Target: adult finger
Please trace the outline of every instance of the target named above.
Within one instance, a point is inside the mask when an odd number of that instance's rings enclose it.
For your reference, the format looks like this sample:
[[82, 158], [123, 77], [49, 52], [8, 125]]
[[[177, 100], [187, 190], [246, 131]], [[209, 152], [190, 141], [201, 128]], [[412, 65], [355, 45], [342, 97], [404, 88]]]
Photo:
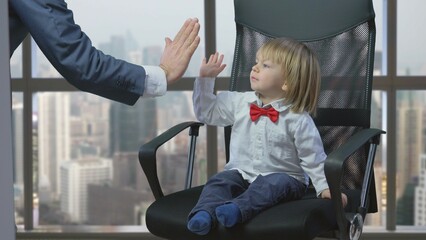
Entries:
[[178, 45], [180, 46], [185, 45], [185, 44], [189, 39], [189, 41], [193, 41], [195, 39], [194, 33], [192, 32], [196, 31], [196, 33], [195, 35], [197, 35], [199, 30], [199, 26], [198, 19], [188, 19], [184, 24], [180, 30], [176, 35], [173, 41]]
[[166, 37], [165, 40], [165, 47], [168, 47], [172, 42], [172, 40], [168, 37]]
[[182, 36], [181, 40], [179, 41], [183, 41], [182, 44], [184, 48], [185, 48], [189, 47], [198, 36], [200, 28], [200, 24], [197, 22], [195, 22], [193, 27], [190, 32], [185, 32]]
[[175, 36], [173, 40], [174, 41], [176, 41], [182, 38], [183, 33], [187, 30], [189, 26], [190, 27], [192, 21], [194, 21], [190, 18], [188, 19], [187, 19], [181, 27], [177, 34]]
[[198, 35], [193, 42], [192, 41], [191, 45], [185, 48], [184, 57], [189, 58], [191, 58], [193, 54], [197, 48], [200, 42], [200, 38]]

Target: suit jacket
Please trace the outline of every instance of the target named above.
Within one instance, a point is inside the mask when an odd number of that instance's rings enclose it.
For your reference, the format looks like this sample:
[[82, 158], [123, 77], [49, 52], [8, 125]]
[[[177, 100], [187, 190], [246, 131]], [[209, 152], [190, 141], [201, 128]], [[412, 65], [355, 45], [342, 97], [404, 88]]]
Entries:
[[20, 44], [29, 32], [37, 44], [46, 57], [57, 70], [66, 80], [79, 89], [88, 92], [122, 103], [133, 105], [144, 92], [146, 73], [143, 67], [120, 60], [105, 54], [93, 47], [89, 38], [74, 21], [72, 11], [67, 8], [67, 3], [63, 0], [9, 0], [10, 56]]

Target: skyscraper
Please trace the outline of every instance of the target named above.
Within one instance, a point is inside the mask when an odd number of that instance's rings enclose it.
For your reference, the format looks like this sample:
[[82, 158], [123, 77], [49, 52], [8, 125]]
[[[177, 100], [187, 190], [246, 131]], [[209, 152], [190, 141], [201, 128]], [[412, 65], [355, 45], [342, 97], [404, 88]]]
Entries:
[[111, 103], [110, 116], [110, 130], [111, 138], [110, 157], [115, 153], [122, 152], [138, 152], [140, 145], [150, 140], [157, 135], [157, 122], [156, 99], [144, 99], [143, 101], [139, 101], [133, 106], [128, 106], [115, 102]]
[[414, 209], [415, 207], [414, 214], [415, 214], [414, 221], [414, 225], [417, 226], [426, 226], [426, 154], [422, 154], [420, 158], [419, 179], [418, 187], [417, 185], [415, 188], [415, 200]]
[[23, 103], [16, 103], [12, 105], [12, 125], [13, 147], [14, 169], [14, 184], [20, 188], [24, 187], [23, 186]]
[[415, 190], [414, 190], [418, 183], [418, 178], [419, 160], [423, 150], [423, 131], [424, 99], [422, 99], [422, 95], [414, 91], [400, 91], [397, 96], [397, 123], [398, 123], [396, 131], [397, 145], [397, 182], [396, 194], [397, 202], [397, 225], [414, 225], [414, 194]]
[[91, 184], [108, 184], [112, 179], [113, 172], [111, 159], [98, 158], [94, 157], [90, 157], [72, 161], [68, 161], [61, 164], [61, 186], [62, 190], [61, 197], [61, 210], [66, 213], [68, 213], [72, 221], [72, 222], [83, 223], [88, 220], [88, 212], [87, 208], [88, 200], [88, 186]]
[[45, 178], [49, 181], [52, 193], [55, 198], [59, 197], [61, 189], [60, 187], [59, 168], [62, 162], [70, 160], [70, 130], [69, 125], [70, 119], [70, 100], [69, 93], [55, 92], [38, 93], [38, 136], [39, 136], [38, 140], [39, 148], [38, 147], [39, 170], [40, 178]]

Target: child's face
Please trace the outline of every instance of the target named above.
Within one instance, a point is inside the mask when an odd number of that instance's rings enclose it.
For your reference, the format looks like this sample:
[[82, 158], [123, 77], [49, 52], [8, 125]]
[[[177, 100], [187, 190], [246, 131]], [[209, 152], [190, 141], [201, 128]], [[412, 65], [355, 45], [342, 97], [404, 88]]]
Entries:
[[279, 99], [284, 97], [284, 91], [286, 88], [283, 71], [281, 65], [275, 63], [270, 60], [264, 58], [258, 54], [256, 60], [256, 64], [252, 68], [250, 75], [250, 80], [251, 88], [263, 96], [272, 99]]

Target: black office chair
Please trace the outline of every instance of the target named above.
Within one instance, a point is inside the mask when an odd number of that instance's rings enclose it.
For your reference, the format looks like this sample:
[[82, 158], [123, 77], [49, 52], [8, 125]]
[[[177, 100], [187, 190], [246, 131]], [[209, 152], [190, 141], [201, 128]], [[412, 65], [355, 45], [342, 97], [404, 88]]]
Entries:
[[[363, 222], [367, 213], [377, 212], [377, 205], [373, 169], [373, 165], [376, 149], [383, 131], [370, 128], [370, 117], [375, 39], [374, 11], [371, 0], [234, 0], [237, 35], [230, 87], [232, 91], [250, 91], [249, 75], [251, 68], [254, 64], [256, 51], [268, 39], [279, 37], [290, 37], [306, 43], [318, 56], [322, 73], [322, 82], [318, 105], [318, 114], [314, 119], [321, 135], [328, 158], [325, 163], [325, 172], [333, 198], [329, 200], [316, 198], [314, 188], [301, 200], [280, 203], [264, 211], [246, 223], [228, 229], [221, 226], [214, 228], [207, 236], [197, 236], [186, 229], [188, 214], [198, 199], [202, 186], [191, 188], [190, 183], [191, 176], [187, 176], [187, 189], [164, 196], [158, 180], [156, 164], [156, 149], [183, 130], [189, 128], [193, 143], [189, 155], [189, 170], [193, 164], [195, 141], [201, 123], [188, 122], [177, 125], [140, 148], [139, 157], [140, 163], [147, 177], [156, 200], [146, 211], [146, 226], [153, 235], [168, 239], [241, 239], [248, 240], [269, 239], [312, 239], [319, 236], [328, 238], [357, 239], [361, 233]], [[344, 209], [341, 204], [341, 191], [347, 194], [349, 202]], [[229, 146], [230, 132], [231, 126], [225, 129], [226, 146]]]

